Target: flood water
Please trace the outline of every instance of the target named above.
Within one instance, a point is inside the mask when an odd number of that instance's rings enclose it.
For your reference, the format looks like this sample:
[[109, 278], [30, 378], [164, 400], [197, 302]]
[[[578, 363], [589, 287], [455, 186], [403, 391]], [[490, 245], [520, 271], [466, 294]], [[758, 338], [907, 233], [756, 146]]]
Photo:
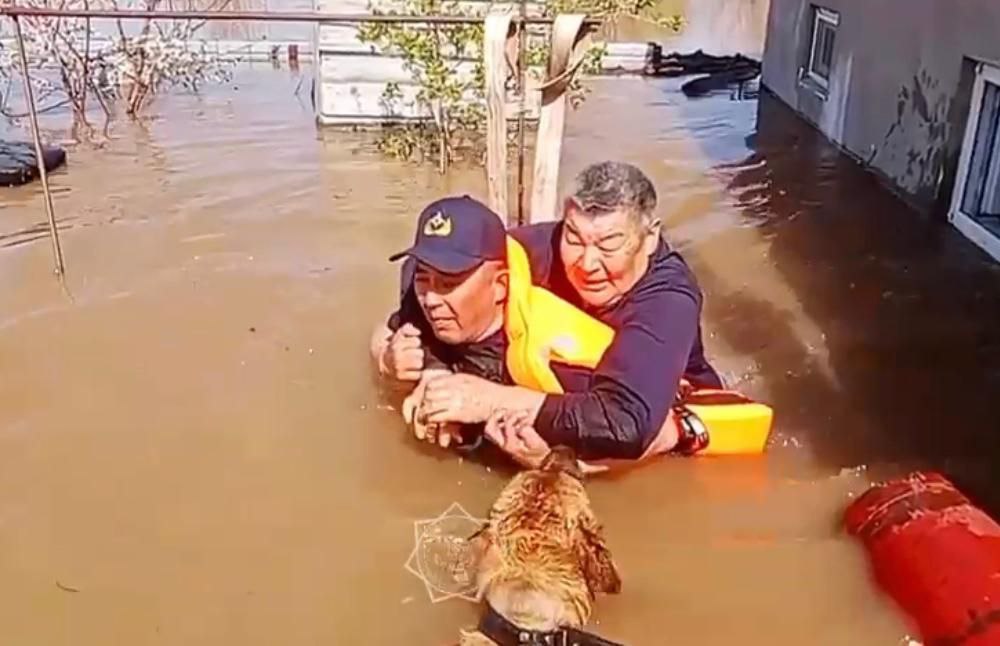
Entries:
[[[53, 277], [38, 185], [0, 194], [0, 641], [4, 644], [448, 644], [479, 610], [461, 599], [432, 604], [422, 584], [402, 567], [413, 546], [413, 521], [439, 515], [454, 501], [481, 515], [510, 476], [412, 441], [371, 380], [366, 347], [372, 324], [390, 309], [399, 278], [385, 257], [409, 243], [413, 219], [424, 203], [448, 192], [486, 196], [481, 169], [451, 172], [381, 160], [362, 135], [317, 133], [308, 100], [293, 95], [299, 79], [283, 70], [240, 72], [235, 87], [162, 98], [144, 126], [120, 124], [105, 148], [71, 147], [69, 168], [52, 177], [67, 263], [67, 295]], [[628, 644], [893, 646], [908, 628], [869, 582], [863, 553], [838, 527], [842, 508], [878, 474], [902, 471], [932, 456], [989, 500], [989, 394], [998, 392], [998, 271], [953, 231], [919, 218], [771, 101], [732, 101], [724, 95], [691, 102], [667, 80], [606, 79], [569, 120], [562, 181], [589, 162], [609, 156], [639, 163], [656, 181], [668, 235], [692, 263], [706, 292], [707, 350], [732, 382], [777, 407], [777, 433], [765, 458], [663, 460], [613, 480], [594, 480], [589, 489], [624, 578], [623, 594], [597, 602], [594, 629]]]

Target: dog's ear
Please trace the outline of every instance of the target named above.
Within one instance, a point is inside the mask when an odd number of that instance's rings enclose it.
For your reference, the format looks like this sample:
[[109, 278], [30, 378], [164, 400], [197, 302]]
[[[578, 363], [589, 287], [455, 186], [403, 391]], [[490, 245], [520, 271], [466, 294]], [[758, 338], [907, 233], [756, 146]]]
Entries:
[[492, 580], [500, 568], [491, 527], [487, 522], [467, 540], [468, 548], [468, 555], [467, 566], [474, 575], [476, 586], [476, 600], [481, 600]]
[[474, 533], [468, 536], [466, 540], [470, 542], [479, 538], [484, 537], [484, 533], [489, 529], [489, 522], [483, 522], [480, 526]]
[[582, 479], [582, 473], [577, 460], [575, 451], [570, 447], [562, 445], [558, 445], [551, 448], [549, 452], [543, 460], [539, 468], [544, 471], [560, 472], [565, 472], [578, 479]]
[[470, 548], [476, 556], [477, 560], [481, 558], [485, 552], [489, 549], [493, 542], [492, 532], [488, 523], [484, 523], [479, 529], [466, 539]]
[[577, 555], [592, 597], [596, 597], [596, 593], [617, 594], [621, 591], [622, 583], [611, 553], [604, 540], [602, 529], [592, 516], [583, 515], [579, 529], [580, 535], [576, 545]]

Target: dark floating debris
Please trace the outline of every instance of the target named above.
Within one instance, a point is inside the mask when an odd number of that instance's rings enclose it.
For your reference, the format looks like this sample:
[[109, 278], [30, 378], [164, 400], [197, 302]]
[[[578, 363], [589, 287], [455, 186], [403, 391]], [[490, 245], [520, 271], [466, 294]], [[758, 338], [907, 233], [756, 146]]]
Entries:
[[[34, 145], [26, 142], [6, 142], [0, 141], [0, 186], [6, 187], [17, 186], [29, 183], [38, 177], [39, 171], [36, 161]], [[43, 157], [45, 169], [50, 172], [66, 163], [66, 153], [64, 149], [54, 146], [43, 146]]]
[[658, 77], [677, 77], [695, 75], [699, 77], [686, 82], [681, 87], [682, 92], [689, 97], [702, 96], [716, 90], [725, 90], [737, 85], [742, 99], [744, 85], [760, 76], [761, 62], [740, 54], [718, 56], [707, 54], [700, 49], [692, 53], [686, 54], [675, 52], [664, 54], [661, 46], [655, 43], [649, 43], [643, 72], [645, 76]]

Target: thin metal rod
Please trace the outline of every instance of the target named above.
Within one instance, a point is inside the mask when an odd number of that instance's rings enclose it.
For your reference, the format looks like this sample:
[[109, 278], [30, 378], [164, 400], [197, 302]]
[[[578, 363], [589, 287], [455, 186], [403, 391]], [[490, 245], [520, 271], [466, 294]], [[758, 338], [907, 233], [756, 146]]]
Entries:
[[[254, 21], [277, 22], [323, 22], [347, 24], [378, 23], [472, 24], [481, 24], [483, 17], [467, 16], [432, 15], [344, 14], [316, 12], [263, 12], [241, 11], [160, 11], [138, 10], [74, 9], [57, 9], [10, 5], [0, 7], [0, 14], [9, 16], [99, 18], [134, 19], [196, 20]], [[521, 16], [511, 19], [516, 23], [535, 25], [553, 24], [554, 19], [541, 17], [531, 18]], [[602, 21], [594, 19], [586, 21], [591, 26], [599, 25]]]
[[525, 224], [524, 202], [525, 128], [526, 92], [526, 61], [527, 55], [526, 30], [524, 26], [526, 22], [526, 0], [521, 0], [519, 21], [521, 24], [518, 29], [518, 75], [519, 97], [518, 130], [518, 158], [517, 181], [517, 222], [519, 226]]
[[24, 85], [25, 97], [28, 104], [30, 120], [39, 174], [44, 195], [45, 205], [49, 222], [50, 234], [55, 262], [55, 273], [61, 278], [64, 274], [64, 265], [52, 200], [45, 164], [35, 103], [20, 20], [15, 14], [13, 19], [20, 58]]
[[[84, 48], [83, 63], [83, 67], [82, 94], [80, 111], [84, 121], [86, 114], [86, 106], [88, 90], [90, 57], [91, 53], [91, 38], [92, 34], [91, 25], [91, 20], [87, 17], [85, 25], [86, 32]], [[89, 8], [87, 0], [84, 0], [85, 7]]]

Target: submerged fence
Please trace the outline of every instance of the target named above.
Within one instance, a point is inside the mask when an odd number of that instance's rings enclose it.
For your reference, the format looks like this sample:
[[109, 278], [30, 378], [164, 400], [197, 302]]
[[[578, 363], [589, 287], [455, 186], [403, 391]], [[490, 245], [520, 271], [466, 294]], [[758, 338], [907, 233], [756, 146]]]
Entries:
[[13, 23], [39, 176], [42, 186], [56, 273], [62, 281], [65, 275], [65, 266], [45, 164], [36, 104], [20, 18], [86, 18], [88, 35], [92, 19], [194, 21], [293, 22], [335, 25], [360, 25], [372, 23], [451, 24], [485, 24], [484, 61], [486, 67], [487, 113], [487, 175], [491, 208], [507, 216], [506, 116], [502, 105], [508, 58], [516, 58], [517, 84], [521, 105], [518, 116], [517, 222], [523, 222], [524, 160], [524, 98], [526, 91], [525, 34], [528, 25], [552, 25], [552, 48], [546, 81], [540, 87], [542, 105], [536, 150], [532, 203], [532, 212], [553, 213], [555, 204], [555, 182], [558, 171], [566, 98], [565, 89], [583, 61], [579, 46], [584, 35], [603, 22], [580, 15], [565, 15], [551, 18], [526, 15], [526, 0], [520, 0], [519, 13], [491, 14], [485, 16], [360, 14], [313, 12], [152, 10], [130, 9], [57, 9], [10, 4], [0, 5], [0, 15], [10, 19]]

